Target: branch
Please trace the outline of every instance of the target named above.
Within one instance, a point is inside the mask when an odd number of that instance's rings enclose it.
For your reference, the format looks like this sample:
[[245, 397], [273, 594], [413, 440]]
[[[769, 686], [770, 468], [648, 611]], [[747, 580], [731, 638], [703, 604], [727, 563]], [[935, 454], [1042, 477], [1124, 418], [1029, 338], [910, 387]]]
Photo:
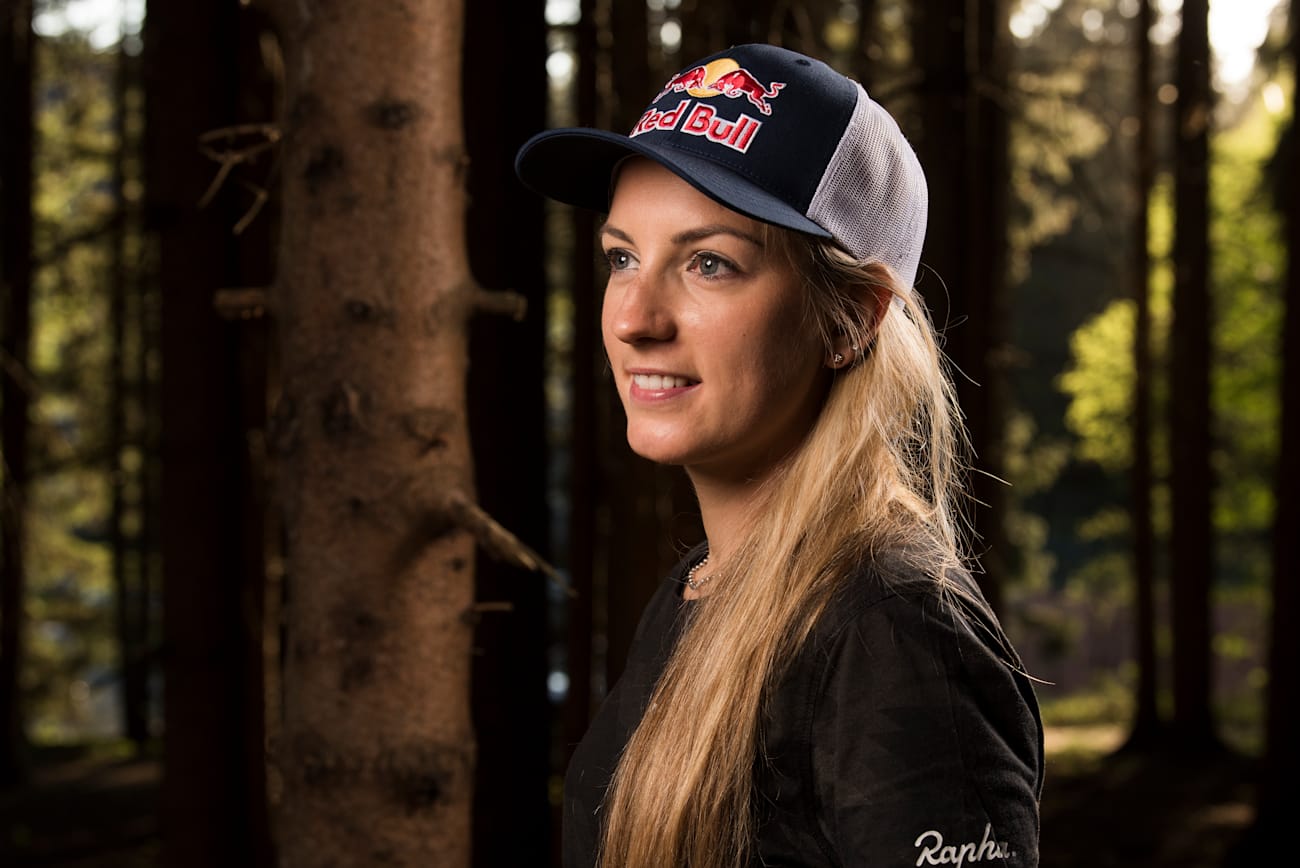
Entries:
[[0, 348], [0, 372], [15, 382], [20, 389], [27, 394], [28, 400], [34, 403], [41, 395], [41, 390], [35, 378], [26, 366], [6, 350]]
[[482, 548], [490, 555], [497, 559], [533, 571], [543, 573], [572, 598], [578, 596], [557, 570], [458, 490], [454, 490], [448, 495], [444, 505], [446, 517], [455, 524], [471, 533]]
[[254, 197], [253, 203], [233, 228], [233, 234], [237, 235], [241, 234], [260, 212], [269, 199], [269, 193], [265, 188], [242, 179], [238, 179], [241, 185], [253, 193]]
[[[199, 208], [205, 207], [210, 203], [237, 165], [251, 161], [260, 154], [274, 147], [281, 139], [280, 127], [267, 123], [233, 125], [208, 131], [199, 136], [199, 151], [221, 165], [199, 202]], [[240, 234], [261, 210], [268, 198], [268, 193], [264, 188], [241, 180], [241, 184], [254, 193], [254, 203], [234, 227], [234, 234]]]
[[527, 299], [521, 294], [508, 290], [494, 291], [475, 286], [470, 292], [470, 301], [471, 307], [475, 312], [509, 316], [516, 321], [523, 321], [526, 315], [527, 307]]
[[240, 319], [244, 320], [260, 318], [265, 315], [268, 301], [268, 291], [260, 286], [253, 288], [226, 288], [218, 289], [214, 298], [214, 308], [223, 319], [231, 320]]
[[477, 625], [482, 619], [483, 613], [494, 612], [512, 612], [514, 608], [512, 603], [505, 601], [498, 602], [480, 602], [472, 605], [461, 614], [461, 622], [472, 627]]

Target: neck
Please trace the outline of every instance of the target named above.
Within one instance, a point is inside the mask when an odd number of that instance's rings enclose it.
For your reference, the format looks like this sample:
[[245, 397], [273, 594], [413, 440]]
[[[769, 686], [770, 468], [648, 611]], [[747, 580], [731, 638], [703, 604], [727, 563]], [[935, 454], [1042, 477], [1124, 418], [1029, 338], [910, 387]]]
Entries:
[[724, 566], [743, 539], [749, 516], [760, 495], [761, 480], [746, 480], [737, 482], [688, 471], [698, 500], [703, 527], [708, 540], [710, 567], [715, 570]]

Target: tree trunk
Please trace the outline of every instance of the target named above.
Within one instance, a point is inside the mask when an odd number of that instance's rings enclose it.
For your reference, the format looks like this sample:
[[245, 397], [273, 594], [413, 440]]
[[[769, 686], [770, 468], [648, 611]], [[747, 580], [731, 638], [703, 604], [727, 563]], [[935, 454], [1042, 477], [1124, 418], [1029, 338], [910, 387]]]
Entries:
[[[563, 742], [558, 758], [558, 772], [566, 770], [572, 751], [583, 737], [605, 686], [603, 672], [597, 667], [594, 638], [606, 619], [598, 616], [596, 592], [599, 488], [598, 483], [597, 391], [608, 386], [600, 376], [598, 348], [600, 344], [595, 242], [595, 216], [585, 209], [572, 209], [568, 220], [573, 245], [570, 290], [573, 323], [569, 362], [573, 386], [569, 424], [567, 548], [563, 554], [575, 596], [568, 600], [561, 617], [568, 683], [560, 727]], [[576, 30], [576, 124], [595, 126], [597, 85], [598, 39], [596, 24], [596, 0], [581, 0], [580, 17]], [[552, 810], [552, 829], [561, 829], [563, 800], [555, 800]], [[558, 834], [552, 839], [551, 864], [560, 865], [562, 840]]]
[[[604, 499], [610, 516], [602, 546], [603, 561], [598, 570], [606, 577], [607, 641], [606, 680], [610, 686], [621, 674], [641, 612], [668, 569], [676, 562], [680, 548], [674, 538], [681, 533], [691, 543], [703, 535], [687, 521], [675, 527], [674, 516], [693, 516], [699, 511], [680, 468], [659, 466], [630, 452], [626, 438], [626, 421], [621, 402], [607, 374], [608, 364], [600, 339], [598, 310], [593, 309], [596, 326], [580, 324], [576, 328], [593, 328], [596, 351], [591, 363], [604, 373], [596, 386], [602, 436], [604, 442], [602, 472]], [[612, 92], [604, 95], [605, 117], [598, 120], [599, 125], [619, 131], [630, 130], [660, 83], [651, 79], [645, 48], [630, 49], [647, 45], [646, 10], [639, 4], [611, 4], [612, 43], [606, 55], [611, 67]], [[598, 301], [602, 294], [597, 290], [592, 297]]]
[[244, 542], [250, 480], [247, 423], [241, 408], [239, 325], [221, 321], [212, 305], [218, 287], [242, 284], [241, 243], [232, 231], [248, 202], [233, 183], [207, 209], [198, 206], [217, 168], [198, 152], [199, 136], [239, 119], [242, 83], [257, 71], [241, 69], [238, 35], [243, 13], [237, 5], [154, 2], [145, 21], [146, 149], [147, 226], [155, 245], [161, 331], [161, 501], [164, 507], [159, 531], [162, 565], [164, 719], [161, 864], [187, 868], [267, 865], [270, 859], [264, 776], [259, 616], [260, 574], [245, 569]]
[[[1300, 625], [1296, 624], [1300, 609], [1300, 563], [1295, 544], [1300, 538], [1300, 451], [1293, 447], [1300, 435], [1300, 87], [1293, 89], [1293, 106], [1290, 135], [1284, 139], [1291, 147], [1279, 162], [1286, 167], [1288, 194], [1284, 196], [1288, 262], [1282, 347], [1283, 357], [1281, 430], [1274, 533], [1272, 607], [1266, 725], [1266, 748], [1258, 800], [1258, 824], [1275, 845], [1283, 841], [1282, 831], [1293, 825], [1294, 785], [1300, 774], [1300, 747], [1295, 736], [1300, 730]], [[1293, 69], [1300, 69], [1300, 2], [1293, 0], [1290, 5], [1290, 51]], [[1276, 852], [1274, 845], [1265, 852]]]
[[879, 6], [878, 0], [859, 0], [858, 9], [857, 35], [853, 74], [869, 94], [873, 94], [877, 77], [877, 68], [883, 57], [883, 49], [880, 37]]
[[15, 783], [25, 778], [25, 746], [20, 683], [24, 618], [28, 413], [30, 398], [29, 351], [31, 319], [32, 261], [33, 32], [31, 0], [13, 0], [0, 14], [0, 169], [0, 403], [0, 455], [3, 459], [3, 481], [0, 487], [0, 726], [0, 786]]
[[1212, 488], [1209, 385], [1210, 343], [1208, 216], [1208, 132], [1212, 113], [1207, 0], [1185, 0], [1178, 46], [1175, 145], [1175, 209], [1173, 322], [1171, 336], [1171, 415], [1170, 419], [1172, 470], [1171, 592], [1173, 637], [1174, 734], [1179, 746], [1193, 752], [1207, 749], [1215, 743], [1211, 713], [1211, 629], [1210, 602], [1214, 556], [1211, 516]]
[[140, 751], [149, 738], [146, 671], [146, 626], [136, 620], [141, 609], [135, 596], [141, 592], [139, 581], [132, 586], [128, 557], [129, 541], [123, 527], [127, 506], [127, 474], [121, 459], [127, 443], [126, 359], [127, 305], [131, 269], [128, 263], [128, 232], [131, 227], [126, 192], [128, 153], [135, 143], [129, 140], [128, 123], [131, 62], [124, 43], [118, 45], [114, 74], [114, 119], [115, 147], [112, 184], [115, 206], [111, 243], [111, 271], [109, 283], [109, 328], [110, 358], [108, 368], [109, 418], [109, 440], [107, 470], [110, 490], [110, 512], [108, 532], [115, 602], [124, 734]]
[[1152, 488], [1151, 323], [1149, 304], [1149, 199], [1154, 176], [1154, 153], [1152, 145], [1152, 48], [1149, 34], [1153, 21], [1153, 0], [1141, 0], [1133, 32], [1137, 54], [1137, 166], [1132, 274], [1136, 312], [1134, 341], [1133, 460], [1131, 474], [1130, 516], [1133, 534], [1135, 647], [1138, 677], [1135, 699], [1135, 718], [1127, 745], [1135, 749], [1148, 749], [1159, 742], [1161, 729], [1157, 703], [1157, 678], [1154, 535], [1151, 492]]
[[983, 565], [980, 584], [994, 610], [1000, 610], [1008, 544], [1003, 533], [1005, 497], [1001, 477], [1006, 398], [1004, 382], [1007, 224], [1009, 179], [1008, 120], [1005, 110], [1007, 9], [1004, 0], [966, 1], [963, 6], [917, 3], [914, 7], [914, 55], [924, 78], [918, 151], [928, 177], [931, 207], [918, 290], [934, 313], [939, 329], [947, 327], [945, 348], [959, 371], [955, 382], [970, 434], [977, 472], [971, 478], [974, 500], [983, 506], [973, 516], [975, 550]]
[[[278, 334], [281, 384], [271, 432], [287, 546], [287, 591], [283, 729], [275, 760], [285, 786], [276, 832], [284, 868], [387, 865], [417, 867], [469, 865], [474, 746], [469, 700], [474, 548], [470, 535], [458, 526], [472, 507], [472, 470], [466, 418], [467, 320], [478, 298], [466, 262], [461, 111], [462, 6], [449, 0], [413, 0], [362, 9], [331, 4], [275, 3], [286, 70], [281, 237], [272, 306]], [[479, 110], [510, 111], [509, 101], [496, 101]]]
[[[543, 3], [515, 4], [501, 0], [479, 0], [466, 6], [465, 43], [476, 48], [463, 62], [465, 106], [493, 106], [507, 90], [512, 94], [511, 111], [466, 111], [465, 142], [470, 157], [467, 219], [470, 268], [481, 285], [493, 289], [512, 288], [527, 299], [527, 314], [521, 322], [501, 317], [476, 319], [470, 331], [469, 414], [476, 482], [483, 508], [535, 549], [546, 554], [550, 532], [547, 503], [549, 453], [545, 400], [547, 305], [542, 199], [518, 183], [513, 171], [514, 154], [526, 139], [546, 125], [547, 81], [539, 72], [548, 56]], [[552, 744], [551, 707], [547, 697], [548, 591], [555, 590], [536, 575], [479, 553], [475, 571], [478, 601], [497, 606], [478, 621], [472, 672], [472, 697], [478, 756], [475, 781], [473, 861], [476, 866], [541, 865], [553, 831], [548, 794]], [[512, 834], [500, 834], [502, 818], [509, 817]], [[510, 256], [501, 256], [504, 241], [509, 238]]]

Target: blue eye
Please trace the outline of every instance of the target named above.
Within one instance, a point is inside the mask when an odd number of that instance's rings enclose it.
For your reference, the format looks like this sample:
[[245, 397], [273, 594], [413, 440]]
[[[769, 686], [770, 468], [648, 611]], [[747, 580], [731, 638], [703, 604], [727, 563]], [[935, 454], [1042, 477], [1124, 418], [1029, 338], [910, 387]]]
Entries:
[[611, 271], [619, 271], [626, 270], [631, 267], [635, 261], [631, 254], [626, 250], [622, 248], [612, 248], [603, 252], [607, 263]]
[[694, 271], [704, 277], [722, 277], [738, 271], [737, 267], [730, 261], [716, 254], [708, 252], [698, 252], [692, 258], [688, 270]]

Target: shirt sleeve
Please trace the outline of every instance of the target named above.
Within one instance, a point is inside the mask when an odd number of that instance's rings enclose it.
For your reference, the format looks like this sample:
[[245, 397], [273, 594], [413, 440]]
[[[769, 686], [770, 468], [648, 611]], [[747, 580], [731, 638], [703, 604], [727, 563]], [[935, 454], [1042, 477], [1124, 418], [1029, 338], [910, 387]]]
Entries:
[[827, 652], [823, 683], [814, 707], [811, 736], [812, 766], [820, 826], [843, 868], [942, 865], [1038, 866], [1039, 799], [1042, 783], [1042, 734], [1034, 693], [996, 624], [979, 614], [964, 617], [930, 597], [891, 596], [867, 606], [836, 635]]

